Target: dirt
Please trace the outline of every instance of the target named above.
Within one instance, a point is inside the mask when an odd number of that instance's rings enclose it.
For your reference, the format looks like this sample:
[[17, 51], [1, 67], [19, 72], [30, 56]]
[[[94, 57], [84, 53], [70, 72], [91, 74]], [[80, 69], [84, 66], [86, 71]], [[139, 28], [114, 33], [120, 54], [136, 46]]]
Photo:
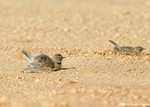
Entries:
[[[0, 0], [0, 54], [1, 58], [0, 63], [0, 82], [1, 86], [0, 91], [0, 107], [92, 107], [138, 107], [150, 107], [150, 42], [149, 38], [150, 30], [150, 0], [81, 0], [4, 0]], [[41, 53], [49, 55], [50, 57], [57, 53], [59, 53], [66, 57], [63, 61], [62, 70], [55, 72], [29, 73], [23, 73], [22, 71], [28, 63], [28, 59], [21, 53], [21, 50], [28, 50], [33, 57]], [[108, 40], [113, 40], [122, 46], [141, 46], [146, 49], [138, 55], [130, 55], [112, 52], [113, 46]]]

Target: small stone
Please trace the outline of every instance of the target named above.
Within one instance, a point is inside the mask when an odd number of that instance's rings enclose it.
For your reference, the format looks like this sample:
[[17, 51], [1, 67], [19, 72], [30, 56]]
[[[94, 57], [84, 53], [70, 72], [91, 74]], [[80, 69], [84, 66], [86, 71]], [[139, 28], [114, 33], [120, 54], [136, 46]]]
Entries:
[[36, 78], [35, 82], [39, 82], [41, 80], [37, 79]]
[[65, 32], [69, 32], [71, 30], [69, 28], [65, 28], [63, 29]]
[[16, 79], [20, 79], [23, 80], [25, 78], [23, 77], [17, 76]]
[[106, 57], [107, 60], [109, 60], [113, 57]]
[[140, 99], [140, 96], [136, 95], [132, 97], [135, 99]]
[[69, 91], [73, 94], [77, 94], [77, 92], [78, 94], [77, 89], [72, 89]]

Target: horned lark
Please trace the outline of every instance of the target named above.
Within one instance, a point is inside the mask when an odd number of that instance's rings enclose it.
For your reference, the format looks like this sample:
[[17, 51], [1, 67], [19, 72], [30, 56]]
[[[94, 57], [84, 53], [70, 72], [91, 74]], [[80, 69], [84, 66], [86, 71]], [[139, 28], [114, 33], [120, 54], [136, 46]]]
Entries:
[[119, 46], [118, 44], [111, 40], [108, 41], [110, 42], [115, 46], [114, 49], [116, 51], [128, 53], [139, 53], [143, 51], [145, 49], [143, 47], [139, 46], [134, 47], [128, 46]]
[[44, 54], [41, 54], [34, 57], [31, 57], [29, 53], [28, 52], [23, 50], [22, 53], [26, 55], [29, 59], [29, 63], [25, 69], [25, 71], [31, 72], [35, 72], [50, 71], [56, 71], [61, 69], [62, 61], [64, 57], [60, 54], [55, 54], [53, 58], [51, 58], [48, 56]]

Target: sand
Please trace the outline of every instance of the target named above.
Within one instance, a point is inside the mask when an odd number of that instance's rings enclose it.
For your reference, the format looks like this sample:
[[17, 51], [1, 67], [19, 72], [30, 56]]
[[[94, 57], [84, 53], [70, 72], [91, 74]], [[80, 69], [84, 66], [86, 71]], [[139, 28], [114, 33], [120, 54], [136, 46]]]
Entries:
[[[0, 107], [92, 107], [138, 107], [150, 107], [150, 41], [149, 37], [150, 31], [150, 0], [0, 0], [0, 54], [1, 58], [0, 63]], [[33, 57], [41, 53], [49, 55], [50, 57], [57, 53], [59, 53], [66, 57], [63, 61], [63, 69], [56, 72], [30, 73], [26, 73], [20, 72], [25, 68], [28, 63], [28, 59], [21, 53], [22, 49], [29, 51]], [[108, 40], [112, 39], [121, 45], [137, 46], [137, 44], [146, 48], [140, 55], [125, 55], [112, 52], [113, 46]]]

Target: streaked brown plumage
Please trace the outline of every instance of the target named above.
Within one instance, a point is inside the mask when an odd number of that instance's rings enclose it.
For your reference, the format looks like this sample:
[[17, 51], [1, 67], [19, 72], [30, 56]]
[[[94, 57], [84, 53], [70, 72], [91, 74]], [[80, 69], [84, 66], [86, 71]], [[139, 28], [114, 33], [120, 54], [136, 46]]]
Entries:
[[139, 53], [143, 51], [145, 49], [143, 47], [139, 46], [134, 47], [128, 46], [119, 46], [118, 44], [111, 40], [108, 41], [110, 42], [115, 46], [114, 49], [116, 51], [128, 53]]
[[55, 57], [51, 58], [48, 56], [44, 54], [41, 54], [34, 57], [31, 57], [29, 53], [28, 52], [23, 50], [22, 53], [24, 54], [29, 58], [29, 62], [30, 62], [28, 66], [27, 64], [27, 69], [26, 67], [25, 71], [32, 72], [36, 72], [51, 71], [56, 71], [61, 69], [61, 64], [62, 66], [61, 62], [62, 64], [63, 56], [61, 54], [57, 54], [53, 56]]

